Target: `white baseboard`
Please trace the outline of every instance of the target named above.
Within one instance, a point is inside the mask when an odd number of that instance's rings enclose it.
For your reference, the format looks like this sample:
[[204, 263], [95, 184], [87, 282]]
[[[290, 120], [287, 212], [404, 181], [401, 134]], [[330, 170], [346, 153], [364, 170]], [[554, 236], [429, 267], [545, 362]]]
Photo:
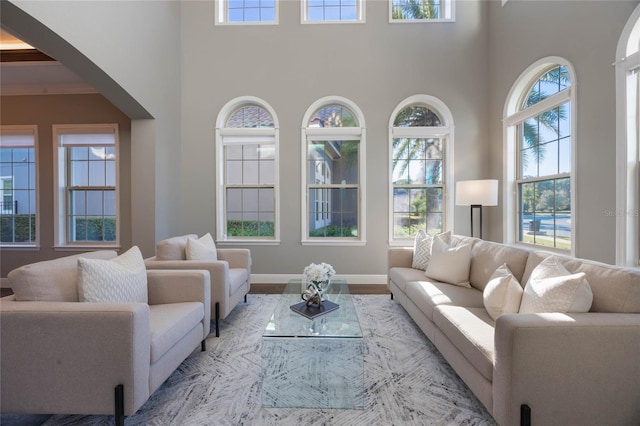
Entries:
[[[332, 278], [346, 280], [350, 285], [367, 284], [372, 284], [387, 285], [387, 275], [349, 275], [345, 274], [343, 275], [337, 274]], [[302, 274], [251, 274], [251, 283], [260, 284], [282, 284], [287, 282], [292, 279], [300, 279]]]

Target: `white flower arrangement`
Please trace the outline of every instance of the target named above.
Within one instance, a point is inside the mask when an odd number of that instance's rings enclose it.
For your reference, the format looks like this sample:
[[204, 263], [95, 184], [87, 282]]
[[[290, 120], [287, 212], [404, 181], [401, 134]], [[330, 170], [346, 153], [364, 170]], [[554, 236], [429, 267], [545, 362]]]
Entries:
[[324, 263], [318, 264], [313, 263], [304, 268], [304, 277], [307, 282], [311, 282], [315, 283], [328, 281], [335, 273], [334, 268], [330, 264]]

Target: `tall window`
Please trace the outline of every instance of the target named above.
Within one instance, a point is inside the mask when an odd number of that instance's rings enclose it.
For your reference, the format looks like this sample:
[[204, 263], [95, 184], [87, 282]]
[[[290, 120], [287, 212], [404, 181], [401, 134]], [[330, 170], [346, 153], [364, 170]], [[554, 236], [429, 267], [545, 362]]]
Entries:
[[389, 6], [390, 22], [431, 22], [454, 21], [454, 0], [389, 0]]
[[639, 267], [640, 263], [640, 5], [635, 10], [624, 28], [618, 43], [616, 58], [620, 58], [616, 64], [616, 120], [617, 158], [616, 209], [604, 213], [615, 217], [616, 223], [616, 262], [621, 265]]
[[274, 242], [279, 239], [278, 182], [278, 130], [275, 112], [261, 99], [250, 97], [243, 97], [232, 101], [224, 107], [218, 117], [217, 140], [218, 186], [217, 197], [218, 213], [217, 240], [222, 241], [234, 241]]
[[56, 180], [55, 214], [56, 236], [58, 246], [73, 245], [103, 245], [112, 246], [118, 243], [118, 128], [116, 124], [102, 125], [53, 125], [55, 147], [54, 151]]
[[514, 241], [549, 247], [562, 250], [571, 250], [573, 237], [573, 192], [572, 175], [574, 146], [573, 125], [575, 114], [572, 107], [574, 94], [572, 73], [568, 64], [558, 58], [551, 58], [537, 62], [520, 77], [508, 101], [509, 114], [506, 120], [508, 149], [515, 158], [510, 158], [507, 184], [515, 186], [515, 200], [507, 200], [506, 205], [511, 211], [507, 214], [515, 216], [515, 229], [508, 230]]
[[327, 97], [319, 100], [310, 107], [304, 117], [302, 134], [303, 150], [302, 180], [303, 184], [302, 226], [303, 244], [365, 244], [364, 221], [365, 216], [364, 187], [365, 130], [363, 117], [357, 106], [347, 99], [336, 97]]
[[302, 0], [302, 23], [315, 23], [332, 22], [336, 23], [343, 22], [359, 23], [365, 21], [364, 14], [364, 0]]
[[448, 108], [440, 101], [432, 96], [418, 95], [406, 99], [392, 113], [390, 125], [390, 173], [391, 179], [389, 204], [391, 209], [390, 216], [390, 242], [404, 243], [411, 240], [420, 229], [432, 234], [444, 231], [447, 223], [446, 195], [448, 146], [452, 143], [451, 118]]
[[277, 24], [278, 18], [278, 0], [216, 0], [216, 24]]
[[37, 207], [36, 126], [0, 126], [0, 245], [5, 246], [36, 245], [37, 241], [36, 225]]

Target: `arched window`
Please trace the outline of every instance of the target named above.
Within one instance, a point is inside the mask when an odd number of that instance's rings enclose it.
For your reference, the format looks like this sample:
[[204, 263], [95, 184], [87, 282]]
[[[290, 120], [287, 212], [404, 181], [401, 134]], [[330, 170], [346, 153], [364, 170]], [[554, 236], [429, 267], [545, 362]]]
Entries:
[[302, 128], [302, 191], [303, 195], [302, 212], [302, 244], [361, 245], [365, 243], [365, 137], [364, 118], [358, 107], [347, 99], [339, 97], [327, 97], [317, 101], [309, 107], [303, 119]]
[[575, 126], [574, 87], [575, 78], [571, 66], [562, 58], [545, 58], [530, 66], [515, 83], [507, 100], [505, 126], [507, 158], [505, 176], [505, 233], [508, 241], [538, 245], [568, 251], [572, 250], [574, 227], [573, 200], [574, 196], [572, 175], [575, 146], [574, 130]]
[[446, 106], [434, 96], [418, 95], [404, 100], [392, 113], [389, 125], [389, 149], [391, 186], [389, 194], [390, 218], [390, 242], [401, 244], [412, 240], [419, 229], [431, 234], [443, 232], [447, 226], [452, 209], [447, 205], [446, 186], [450, 180], [448, 176], [449, 169], [448, 158], [452, 158], [451, 147], [453, 136], [451, 114]]
[[270, 243], [279, 241], [278, 138], [278, 127], [277, 118], [272, 108], [260, 99], [252, 97], [243, 97], [232, 100], [224, 106], [218, 116], [216, 132], [217, 182], [217, 240], [221, 242], [246, 241]]
[[616, 123], [617, 155], [616, 210], [604, 213], [616, 216], [616, 262], [623, 266], [640, 266], [640, 112], [640, 6], [638, 6], [628, 21], [621, 35], [616, 52]]

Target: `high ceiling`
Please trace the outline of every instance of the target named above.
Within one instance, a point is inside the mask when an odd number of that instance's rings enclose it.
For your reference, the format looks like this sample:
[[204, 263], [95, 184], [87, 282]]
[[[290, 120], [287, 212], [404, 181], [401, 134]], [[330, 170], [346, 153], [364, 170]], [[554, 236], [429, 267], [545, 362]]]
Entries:
[[97, 93], [95, 89], [86, 83], [74, 73], [55, 59], [51, 58], [4, 30], [0, 28], [0, 94], [5, 95], [71, 94]]

